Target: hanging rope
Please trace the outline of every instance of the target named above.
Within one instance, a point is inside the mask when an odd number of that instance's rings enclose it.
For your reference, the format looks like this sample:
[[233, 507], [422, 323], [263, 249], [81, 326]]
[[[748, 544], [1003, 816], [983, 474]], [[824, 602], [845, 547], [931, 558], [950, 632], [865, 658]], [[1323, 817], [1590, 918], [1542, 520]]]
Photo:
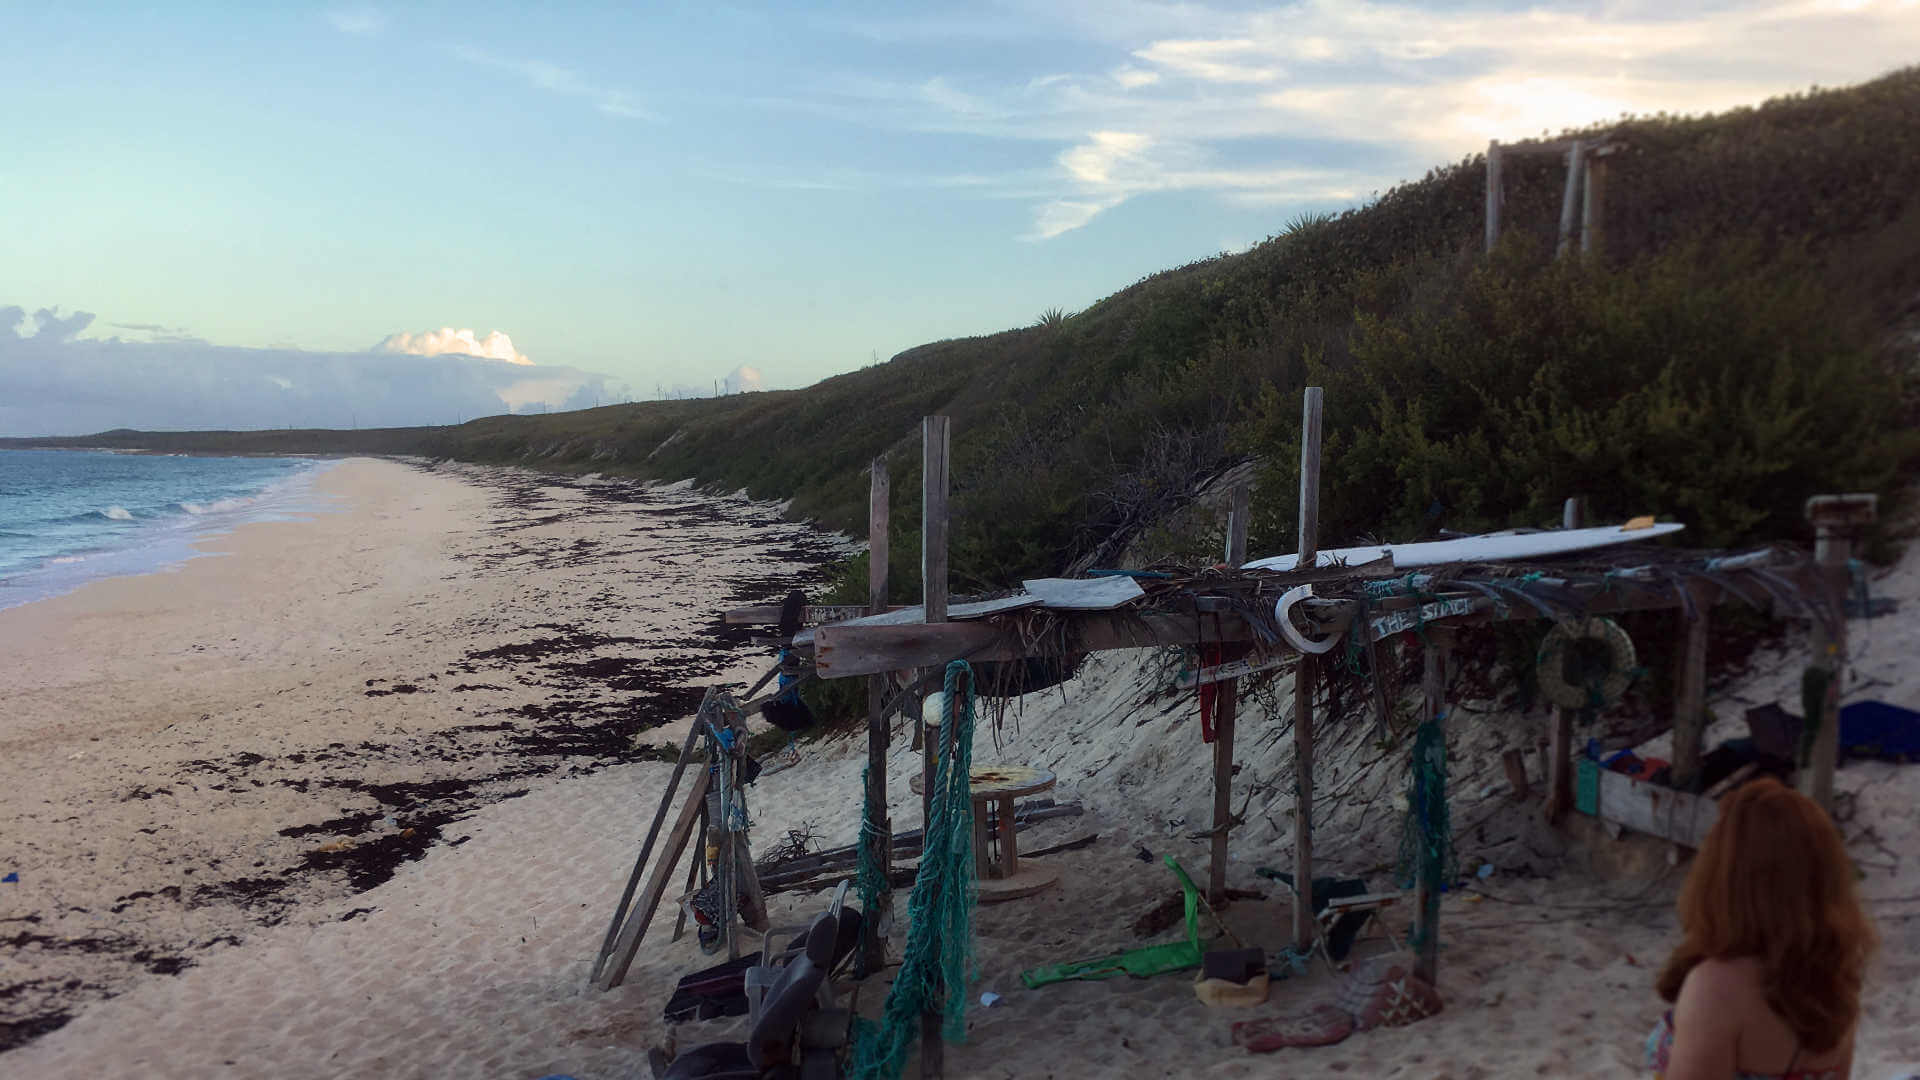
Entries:
[[[945, 700], [955, 704], [947, 720], [952, 726], [952, 753], [937, 756], [921, 862], [908, 905], [909, 931], [901, 966], [889, 992], [880, 1023], [858, 1020], [847, 1075], [854, 1080], [896, 1080], [919, 1033], [921, 1015], [936, 1011], [943, 1016], [942, 1035], [948, 1042], [964, 1042], [968, 983], [978, 975], [973, 956], [972, 914], [977, 895], [972, 837], [973, 825], [969, 780], [975, 717], [973, 671], [965, 661], [950, 662], [945, 673]], [[868, 904], [868, 867], [862, 864], [860, 885], [863, 902]], [[874, 817], [874, 808], [867, 807], [863, 830]]]
[[1422, 879], [1432, 884], [1426, 895], [1426, 907], [1409, 943], [1417, 950], [1425, 945], [1420, 929], [1436, 925], [1442, 887], [1458, 877], [1457, 857], [1453, 847], [1447, 784], [1446, 744], [1439, 716], [1424, 719], [1415, 733], [1409, 806], [1403, 822], [1398, 871], [1400, 888], [1411, 888]]

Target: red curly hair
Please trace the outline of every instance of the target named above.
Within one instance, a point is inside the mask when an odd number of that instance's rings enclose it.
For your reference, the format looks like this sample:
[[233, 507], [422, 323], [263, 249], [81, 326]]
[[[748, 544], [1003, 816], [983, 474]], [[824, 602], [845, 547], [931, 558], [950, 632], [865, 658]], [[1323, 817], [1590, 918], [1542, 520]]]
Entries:
[[1660, 973], [1656, 988], [1665, 1001], [1675, 1001], [1687, 974], [1703, 959], [1759, 958], [1765, 971], [1765, 999], [1810, 1052], [1829, 1052], [1850, 1036], [1858, 1017], [1865, 967], [1877, 938], [1856, 893], [1853, 868], [1840, 833], [1827, 814], [1810, 799], [1772, 779], [1762, 778], [1743, 785], [1720, 801], [1720, 813], [1682, 888], [1677, 906], [1684, 937]]

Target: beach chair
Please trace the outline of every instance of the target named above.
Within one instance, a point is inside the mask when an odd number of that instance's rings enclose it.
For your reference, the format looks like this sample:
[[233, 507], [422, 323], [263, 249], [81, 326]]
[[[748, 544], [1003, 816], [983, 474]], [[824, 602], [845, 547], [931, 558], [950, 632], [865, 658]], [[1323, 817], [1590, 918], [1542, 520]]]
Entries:
[[691, 1047], [670, 1062], [652, 1058], [655, 1075], [662, 1080], [817, 1080], [838, 1076], [838, 1054], [846, 1044], [853, 1011], [837, 1006], [832, 978], [857, 949], [863, 920], [860, 912], [843, 904], [851, 881], [842, 881], [828, 907], [783, 948], [775, 948], [792, 928], [771, 928], [765, 935], [759, 962], [740, 972], [740, 987], [749, 1020], [747, 1042], [714, 1042]]
[[[1313, 879], [1314, 917], [1317, 929], [1314, 945], [1333, 971], [1339, 972], [1351, 963], [1350, 956], [1362, 933], [1371, 925], [1376, 933], [1393, 948], [1399, 947], [1384, 926], [1382, 911], [1400, 898], [1398, 893], [1369, 893], [1364, 879], [1344, 879], [1328, 877]], [[1299, 901], [1292, 874], [1260, 867], [1256, 875], [1281, 883]]]

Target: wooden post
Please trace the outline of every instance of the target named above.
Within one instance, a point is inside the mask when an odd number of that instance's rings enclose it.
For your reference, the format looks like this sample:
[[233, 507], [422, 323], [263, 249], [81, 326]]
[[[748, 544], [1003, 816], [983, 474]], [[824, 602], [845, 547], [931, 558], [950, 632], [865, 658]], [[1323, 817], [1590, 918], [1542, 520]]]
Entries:
[[[1439, 923], [1438, 893], [1442, 884], [1438, 877], [1438, 869], [1423, 859], [1417, 870], [1415, 905], [1416, 928], [1414, 936], [1419, 945], [1415, 971], [1430, 984], [1436, 984]], [[1444, 755], [1446, 667], [1452, 640], [1450, 631], [1442, 627], [1429, 627], [1423, 658], [1423, 691], [1425, 715], [1434, 719], [1442, 731], [1441, 751]], [[1426, 793], [1416, 790], [1416, 800]], [[1420, 764], [1416, 759], [1415, 768], [1417, 777]]]
[[603, 991], [621, 985], [683, 853], [701, 816], [712, 773], [703, 768], [695, 778], [686, 801], [667, 838], [661, 858], [642, 893], [629, 912], [615, 944], [599, 970], [596, 982]]
[[1500, 143], [1495, 140], [1489, 143], [1486, 162], [1485, 219], [1485, 247], [1490, 252], [1496, 246], [1500, 232], [1503, 197]]
[[[880, 867], [880, 892], [869, 910], [862, 912], [862, 946], [856, 973], [862, 977], [878, 972], [885, 966], [886, 942], [881, 933], [882, 923], [891, 923], [891, 823], [888, 811], [886, 756], [890, 740], [890, 726], [884, 710], [888, 679], [886, 674], [868, 675], [868, 758], [866, 782], [866, 805], [876, 817], [872, 822], [862, 821], [861, 843], [867, 846], [866, 857]], [[872, 461], [870, 485], [869, 589], [871, 614], [882, 614], [888, 609], [890, 477], [884, 456]]]
[[[1543, 814], [1548, 824], [1557, 824], [1573, 804], [1572, 737], [1572, 710], [1562, 707], [1554, 707], [1552, 715], [1544, 765], [1546, 793], [1543, 805]], [[1586, 498], [1581, 496], [1567, 498], [1563, 505], [1563, 529], [1577, 529], [1585, 527]]]
[[[1214, 788], [1213, 829], [1210, 846], [1209, 899], [1216, 907], [1225, 904], [1232, 810], [1231, 796], [1237, 704], [1237, 678], [1220, 681], [1215, 692], [1216, 722], [1213, 748]], [[1231, 498], [1224, 560], [1229, 567], [1239, 568], [1246, 560], [1250, 493], [1248, 485], [1243, 483], [1234, 488]]]
[[1567, 156], [1567, 178], [1564, 191], [1558, 243], [1555, 255], [1564, 255], [1569, 250], [1573, 231], [1577, 221], [1577, 201], [1584, 164], [1584, 142], [1575, 140]]
[[1877, 518], [1877, 496], [1870, 494], [1816, 496], [1808, 500], [1804, 513], [1816, 529], [1815, 560], [1833, 590], [1834, 610], [1832, 620], [1815, 619], [1814, 665], [1825, 669], [1829, 677], [1808, 761], [1799, 776], [1799, 789], [1831, 813], [1838, 742], [1839, 710], [1847, 658], [1847, 636], [1845, 600], [1850, 584], [1849, 566], [1853, 540]]
[[1518, 748], [1510, 748], [1503, 752], [1502, 759], [1504, 768], [1513, 792], [1513, 798], [1515, 802], [1523, 801], [1528, 797], [1530, 790], [1524, 759], [1524, 752]]
[[715, 691], [710, 688], [689, 730], [674, 769], [664, 791], [639, 855], [629, 876], [590, 974], [590, 981], [599, 979], [606, 961], [613, 951], [628, 913], [628, 907], [639, 885], [685, 771], [693, 757], [694, 747], [701, 729], [700, 715], [704, 713]]
[[1606, 157], [1597, 154], [1586, 157], [1583, 191], [1580, 250], [1583, 255], [1598, 256], [1604, 252], [1604, 213], [1605, 183], [1608, 161]]
[[1568, 530], [1583, 528], [1585, 523], [1586, 498], [1581, 496], [1567, 498], [1563, 505], [1563, 521], [1562, 528]]
[[[1296, 786], [1294, 871], [1296, 900], [1293, 931], [1296, 948], [1303, 949], [1311, 945], [1316, 933], [1312, 884], [1313, 692], [1315, 677], [1315, 657], [1302, 655], [1294, 675], [1294, 767]], [[1318, 505], [1321, 457], [1323, 388], [1309, 385], [1303, 394], [1301, 467], [1299, 497], [1298, 566], [1310, 569], [1317, 565]]]
[[948, 594], [948, 531], [949, 521], [948, 498], [948, 458], [950, 446], [950, 418], [943, 416], [928, 416], [923, 419], [923, 517], [922, 528], [925, 619], [928, 624], [946, 622]]
[[1687, 620], [1683, 607], [1681, 617], [1685, 622], [1676, 685], [1671, 768], [1671, 784], [1676, 789], [1689, 791], [1699, 771], [1702, 739], [1704, 733], [1707, 654], [1711, 607], [1717, 590], [1704, 582], [1687, 585], [1695, 616]]
[[[948, 454], [950, 447], [950, 418], [943, 416], [930, 416], [923, 418], [923, 489], [922, 494], [923, 600], [927, 625], [947, 622], [948, 578]], [[951, 721], [952, 701], [944, 703], [941, 730], [923, 740], [923, 835], [930, 836], [933, 826], [931, 809], [935, 791], [935, 763], [939, 754], [949, 751], [955, 725]], [[944, 1075], [944, 1049], [941, 1037], [941, 1016], [936, 1006], [921, 1015], [920, 1076], [929, 1080]], [[964, 988], [935, 987], [936, 998], [945, 993], [964, 992]]]

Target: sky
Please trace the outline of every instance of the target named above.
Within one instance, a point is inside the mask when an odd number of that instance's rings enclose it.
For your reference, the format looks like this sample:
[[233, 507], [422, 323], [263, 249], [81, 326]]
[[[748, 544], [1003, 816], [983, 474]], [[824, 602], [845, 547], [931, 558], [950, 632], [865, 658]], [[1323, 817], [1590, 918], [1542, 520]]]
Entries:
[[[1153, 272], [1262, 241], [1298, 214], [1357, 206], [1400, 182], [1504, 140], [1635, 113], [1715, 111], [1818, 85], [1850, 85], [1920, 59], [1920, 0], [1726, 0], [1714, 3], [1144, 3], [512, 5], [112, 5], [0, 1], [0, 204], [0, 434], [82, 433], [103, 426], [366, 426], [362, 413], [416, 424], [613, 400], [805, 385], [925, 342], [1027, 325], [1047, 309], [1076, 310]], [[453, 387], [443, 399], [421, 389], [421, 370]]]

